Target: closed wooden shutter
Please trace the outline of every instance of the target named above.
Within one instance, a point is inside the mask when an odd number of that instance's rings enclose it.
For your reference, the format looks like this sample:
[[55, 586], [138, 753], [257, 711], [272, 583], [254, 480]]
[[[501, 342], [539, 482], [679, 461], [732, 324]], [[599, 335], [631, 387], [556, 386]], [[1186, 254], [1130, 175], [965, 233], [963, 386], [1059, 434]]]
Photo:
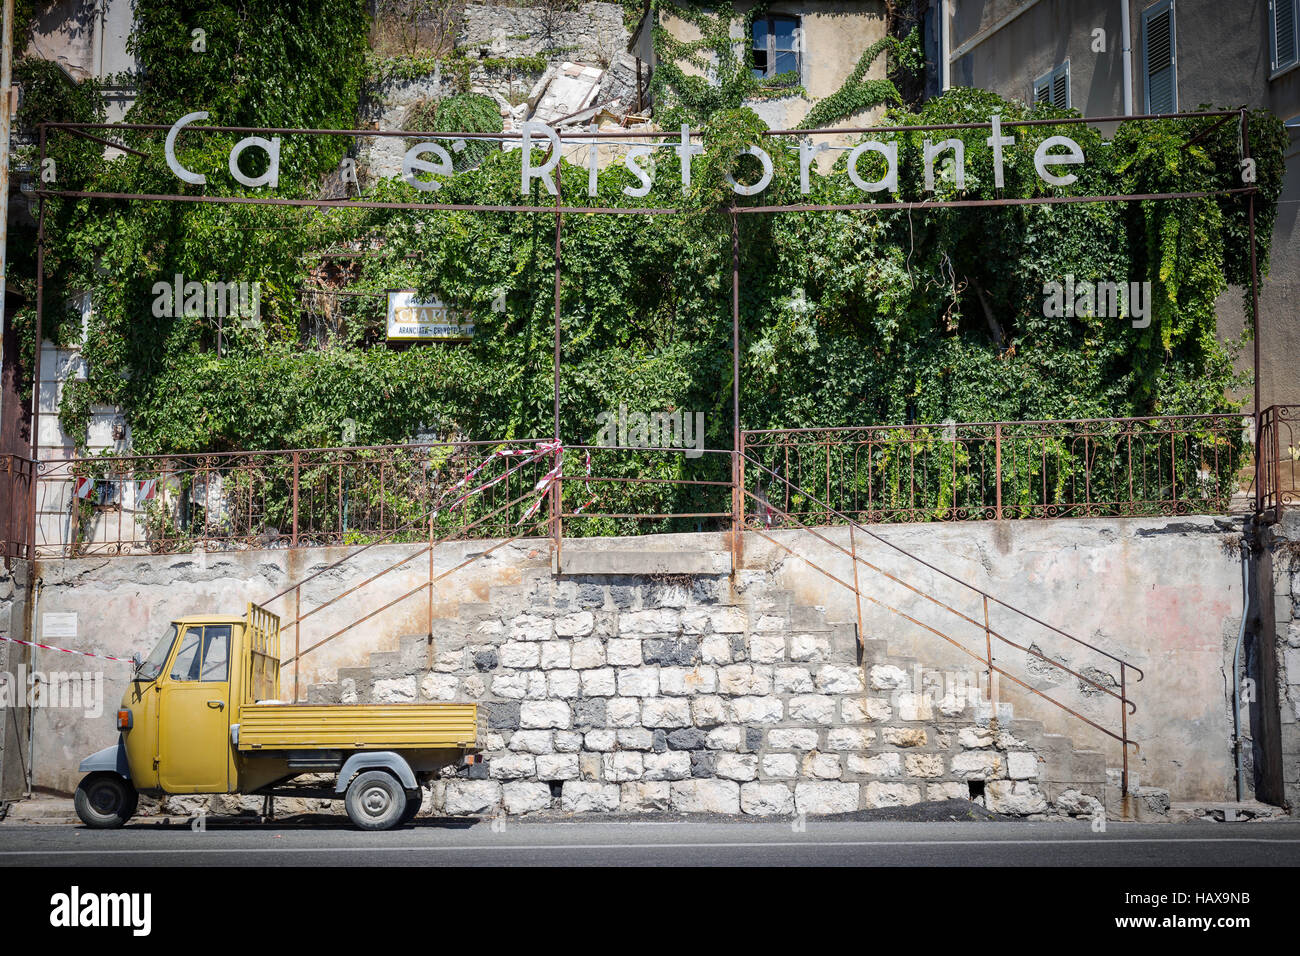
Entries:
[[1147, 9], [1143, 14], [1144, 65], [1146, 84], [1146, 113], [1168, 113], [1177, 111], [1176, 64], [1174, 11], [1172, 2], [1166, 2]]
[[1295, 64], [1300, 57], [1300, 44], [1297, 37], [1297, 0], [1270, 0], [1271, 21], [1272, 69], [1276, 71]]

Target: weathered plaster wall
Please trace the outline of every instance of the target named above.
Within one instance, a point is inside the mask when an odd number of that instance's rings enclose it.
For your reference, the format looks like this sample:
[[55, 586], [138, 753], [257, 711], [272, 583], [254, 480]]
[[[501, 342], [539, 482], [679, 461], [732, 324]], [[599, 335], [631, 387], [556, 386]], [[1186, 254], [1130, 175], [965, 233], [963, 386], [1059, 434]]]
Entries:
[[1294, 809], [1300, 806], [1300, 512], [1286, 513], [1272, 535], [1275, 636], [1278, 673], [1277, 686], [1280, 713], [1283, 783], [1287, 802]]
[[[1034, 80], [1069, 60], [1071, 106], [1087, 117], [1123, 114], [1122, 22], [1118, 0], [1041, 0], [957, 59], [952, 68], [952, 85], [993, 90], [1008, 98], [1029, 101]], [[1284, 122], [1293, 123], [1300, 115], [1300, 67], [1271, 76], [1267, 0], [1239, 0], [1228, 5], [1214, 0], [1177, 0], [1175, 15], [1178, 109], [1194, 110], [1205, 104], [1228, 109], [1241, 104], [1268, 108]], [[1296, 357], [1300, 352], [1300, 326], [1294, 321], [1300, 289], [1300, 228], [1296, 203], [1300, 196], [1300, 133], [1293, 129], [1287, 153], [1287, 172], [1273, 236], [1273, 244], [1261, 290], [1261, 404], [1300, 404], [1300, 377], [1295, 374]], [[979, 36], [1023, 4], [1017, 0], [954, 3], [952, 50]], [[1141, 20], [1142, 11], [1158, 0], [1132, 0], [1131, 13], [1133, 113], [1145, 113]], [[1235, 342], [1246, 319], [1244, 290], [1233, 286], [1217, 302], [1220, 336]], [[1253, 368], [1249, 346], [1238, 359], [1239, 369]], [[1104, 31], [1105, 49], [1097, 49], [1096, 30]], [[1248, 386], [1242, 394], [1253, 407], [1253, 390]], [[1105, 124], [1102, 131], [1110, 135], [1114, 124]]]
[[[1127, 692], [1139, 707], [1128, 728], [1143, 749], [1130, 762], [1140, 781], [1169, 789], [1174, 800], [1230, 799], [1232, 784], [1230, 687], [1226, 678], [1242, 607], [1241, 574], [1235, 546], [1240, 530], [1235, 520], [1200, 518], [933, 524], [877, 528], [881, 537], [986, 592], [1143, 670], [1143, 680], [1127, 670]], [[1113, 698], [1015, 648], [993, 640], [994, 659], [1011, 673], [1108, 729], [1120, 729], [1119, 705]], [[1104, 685], [1117, 689], [1121, 675], [1116, 662], [990, 602], [991, 629]], [[892, 648], [950, 672], [979, 668], [970, 656], [930, 632], [869, 601], [862, 602], [866, 635], [887, 636]], [[858, 566], [864, 592], [944, 633], [983, 658], [984, 631], [880, 573]], [[858, 534], [858, 552], [881, 569], [982, 624], [983, 597]], [[1109, 766], [1118, 766], [1119, 745], [1004, 678], [998, 682], [1003, 699], [1014, 702], [1016, 715], [1043, 721], [1048, 730], [1107, 753]], [[852, 594], [788, 557], [782, 567], [790, 585], [847, 621], [857, 613]], [[823, 546], [817, 559], [829, 571], [849, 581], [853, 572], [849, 559]], [[746, 560], [777, 558], [775, 547], [748, 544]], [[827, 535], [848, 548], [847, 533]]]
[[[1204, 518], [944, 524], [879, 528], [881, 537], [1145, 670], [1143, 682], [1127, 673], [1128, 691], [1139, 707], [1128, 728], [1143, 748], [1131, 765], [1140, 783], [1169, 788], [1174, 800], [1228, 799], [1232, 791], [1231, 730], [1226, 669], [1242, 605], [1232, 523]], [[147, 652], [171, 618], [188, 613], [241, 610], [247, 601], [260, 601], [345, 552], [325, 550], [78, 560], [42, 563], [42, 611], [77, 611], [79, 648], [121, 656]], [[506, 547], [440, 583], [433, 606], [435, 652], [510, 639], [474, 637], [474, 629], [490, 618], [507, 631], [536, 608], [553, 636], [574, 582], [550, 578], [546, 543]], [[771, 607], [783, 607], [786, 664], [809, 613], [831, 629], [857, 619], [852, 594], [752, 534], [746, 540], [742, 595], [732, 590], [725, 574], [704, 576], [716, 588], [692, 599], [702, 612], [725, 615], [737, 603], [750, 607], [743, 637]], [[422, 594], [329, 643], [303, 660], [301, 691], [346, 693], [342, 681], [350, 674], [354, 687], [387, 668], [427, 665], [427, 635], [429, 606]], [[38, 713], [37, 777], [41, 784], [65, 791], [75, 785], [79, 757], [113, 741], [110, 717], [87, 720], [78, 712], [51, 710]], [[887, 641], [890, 657], [914, 656], [924, 668], [923, 681], [981, 678], [977, 663], [934, 635], [867, 601], [863, 607], [865, 637]], [[1014, 650], [995, 647], [995, 660], [1036, 687], [1109, 728], [1119, 722], [1113, 699]], [[427, 558], [421, 558], [311, 619], [301, 639], [304, 648], [428, 578]], [[992, 606], [992, 628], [1109, 686], [1120, 677], [1114, 663]], [[863, 591], [981, 652], [985, 633], [889, 579], [860, 565]], [[863, 557], [978, 621], [983, 615], [980, 597], [857, 535]], [[1047, 733], [1067, 733], [1077, 746], [1102, 750], [1107, 766], [1118, 767], [1118, 746], [1006, 680], [999, 681], [998, 698], [1013, 705], [1014, 717], [1041, 720]], [[411, 553], [403, 545], [372, 548], [353, 562], [304, 586], [300, 606], [310, 609]], [[498, 673], [478, 674], [471, 654], [433, 679], [437, 698], [509, 700], [497, 690]], [[847, 558], [802, 532], [778, 531], [776, 537], [836, 575], [852, 577]], [[681, 535], [639, 540], [635, 546], [661, 552], [726, 552], [720, 535]], [[546, 686], [547, 668], [522, 655], [516, 662], [497, 661], [528, 689], [535, 677]], [[434, 563], [440, 572], [485, 549], [482, 542], [441, 548]], [[125, 668], [105, 663], [106, 712], [111, 710], [126, 683]], [[577, 542], [565, 548], [628, 548], [628, 539]], [[651, 638], [683, 637], [679, 621]], [[829, 665], [853, 663], [846, 644]], [[607, 707], [626, 695], [621, 684], [608, 691]], [[654, 583], [644, 574], [625, 584], [647, 589]], [[847, 533], [831, 530], [826, 537], [847, 544]], [[825, 718], [832, 729], [842, 721], [838, 711]], [[292, 609], [283, 598], [273, 609], [287, 615]], [[285, 657], [295, 640], [285, 633]], [[770, 669], [774, 662], [744, 660]]]
[[[15, 698], [24, 692], [17, 678], [30, 661], [30, 648], [0, 640], [0, 680], [3, 684], [4, 703], [0, 707], [0, 800], [14, 799], [25, 791], [28, 709], [15, 706]], [[8, 570], [0, 566], [0, 634], [26, 640], [31, 607], [31, 582], [32, 564], [16, 559]]]

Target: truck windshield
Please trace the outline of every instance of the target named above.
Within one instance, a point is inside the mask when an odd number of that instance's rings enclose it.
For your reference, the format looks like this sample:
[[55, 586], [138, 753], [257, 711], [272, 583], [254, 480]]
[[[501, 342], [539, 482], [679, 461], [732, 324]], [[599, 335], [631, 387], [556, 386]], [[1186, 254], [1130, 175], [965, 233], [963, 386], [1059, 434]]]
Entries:
[[141, 662], [134, 676], [135, 680], [151, 681], [157, 678], [161, 672], [168, 656], [177, 633], [177, 626], [173, 623], [167, 632], [161, 639], [146, 658]]

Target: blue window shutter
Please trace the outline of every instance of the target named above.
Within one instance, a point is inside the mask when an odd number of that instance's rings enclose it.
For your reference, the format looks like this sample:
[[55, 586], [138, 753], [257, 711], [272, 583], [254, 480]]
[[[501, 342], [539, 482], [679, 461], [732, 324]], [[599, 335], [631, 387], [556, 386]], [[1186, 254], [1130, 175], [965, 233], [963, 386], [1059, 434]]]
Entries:
[[1147, 113], [1168, 113], [1177, 111], [1176, 57], [1174, 11], [1171, 0], [1149, 8], [1143, 12], [1143, 41], [1146, 109]]
[[1270, 39], [1272, 59], [1272, 69], [1276, 71], [1295, 64], [1300, 57], [1300, 41], [1297, 36], [1297, 0], [1270, 0]]

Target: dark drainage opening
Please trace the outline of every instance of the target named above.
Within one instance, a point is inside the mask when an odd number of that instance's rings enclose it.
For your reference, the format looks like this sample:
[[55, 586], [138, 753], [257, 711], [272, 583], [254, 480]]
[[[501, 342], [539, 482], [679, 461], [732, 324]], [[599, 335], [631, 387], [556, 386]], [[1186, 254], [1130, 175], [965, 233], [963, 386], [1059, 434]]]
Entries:
[[981, 805], [985, 805], [985, 781], [981, 780], [969, 780], [968, 787], [970, 800]]
[[550, 794], [553, 799], [559, 799], [562, 794], [562, 781], [550, 781], [549, 784]]

